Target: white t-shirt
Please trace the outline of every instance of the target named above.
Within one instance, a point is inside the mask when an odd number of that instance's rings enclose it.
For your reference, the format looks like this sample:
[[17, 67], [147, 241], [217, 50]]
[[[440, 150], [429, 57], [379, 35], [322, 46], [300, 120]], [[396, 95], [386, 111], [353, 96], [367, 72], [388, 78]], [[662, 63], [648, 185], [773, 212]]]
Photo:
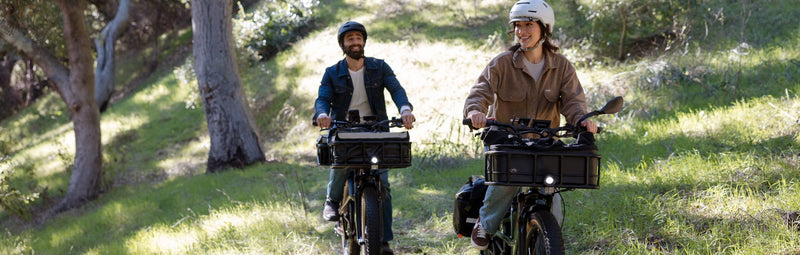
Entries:
[[348, 70], [350, 74], [354, 90], [352, 96], [349, 107], [349, 110], [356, 109], [358, 110], [360, 116], [369, 116], [373, 115], [367, 96], [365, 87], [364, 78], [364, 67], [357, 71]]

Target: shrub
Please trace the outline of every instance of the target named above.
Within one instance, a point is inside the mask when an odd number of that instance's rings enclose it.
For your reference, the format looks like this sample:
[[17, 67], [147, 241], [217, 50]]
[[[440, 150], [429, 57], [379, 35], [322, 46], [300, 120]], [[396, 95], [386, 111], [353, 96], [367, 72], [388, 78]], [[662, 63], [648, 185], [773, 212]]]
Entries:
[[238, 48], [243, 46], [252, 50], [258, 55], [261, 61], [268, 59], [274, 56], [279, 52], [289, 47], [291, 44], [309, 33], [315, 19], [314, 14], [314, 10], [319, 4], [319, 0], [266, 0], [251, 9], [249, 13], [245, 13], [241, 10], [236, 19], [235, 33], [239, 38], [237, 41]]
[[12, 181], [11, 177], [14, 173], [13, 166], [7, 159], [7, 157], [0, 158], [0, 207], [15, 216], [26, 221], [30, 220], [31, 216], [31, 212], [29, 204], [39, 197], [39, 193], [34, 193], [26, 195], [21, 192]]
[[578, 9], [588, 22], [589, 26], [579, 28], [589, 41], [593, 43], [600, 55], [623, 60], [642, 51], [649, 51], [651, 47], [663, 46], [676, 38], [676, 34], [681, 32], [680, 28], [685, 26], [689, 21], [683, 19], [691, 10], [689, 4], [681, 1], [667, 0], [651, 0], [641, 1], [625, 0], [621, 1], [613, 0], [597, 0], [593, 1], [580, 1]]

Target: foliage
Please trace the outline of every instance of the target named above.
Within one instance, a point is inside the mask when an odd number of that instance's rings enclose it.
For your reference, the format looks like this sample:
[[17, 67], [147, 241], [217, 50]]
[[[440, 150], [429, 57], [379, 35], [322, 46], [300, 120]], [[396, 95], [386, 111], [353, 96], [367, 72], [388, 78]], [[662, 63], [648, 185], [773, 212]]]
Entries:
[[58, 59], [67, 59], [67, 51], [63, 37], [61, 12], [58, 8], [52, 1], [40, 0], [9, 0], [0, 5], [0, 21], [21, 31], [24, 35], [49, 51]]
[[685, 32], [681, 30], [689, 25], [685, 17], [690, 17], [693, 3], [689, 2], [669, 0], [652, 0], [642, 1], [626, 0], [622, 1], [610, 0], [584, 0], [579, 3], [578, 9], [588, 23], [587, 27], [572, 27], [567, 29], [581, 30], [578, 34], [585, 34], [586, 38], [595, 48], [601, 56], [607, 56], [622, 60], [633, 55], [640, 55], [644, 52], [650, 51], [654, 47], [662, 49], [668, 42], [663, 41], [676, 40], [677, 34]]
[[[482, 174], [481, 146], [459, 122], [464, 95], [487, 61], [503, 50], [505, 3], [484, 2], [475, 11], [470, 3], [448, 8], [450, 0], [356, 1], [330, 1], [323, 11], [331, 21], [268, 61], [241, 65], [244, 86], [259, 125], [274, 162], [214, 175], [202, 175], [208, 142], [190, 63], [175, 69], [162, 69], [102, 115], [105, 170], [113, 173], [113, 188], [88, 206], [57, 217], [38, 228], [9, 219], [10, 212], [0, 212], [0, 251], [14, 253], [150, 254], [154, 253], [249, 254], [326, 254], [339, 247], [333, 224], [322, 221], [320, 215], [329, 170], [314, 165], [313, 142], [318, 130], [307, 124], [322, 69], [342, 57], [333, 37], [339, 23], [352, 18], [363, 21], [375, 32], [366, 47], [370, 55], [383, 58], [392, 66], [415, 106], [418, 121], [411, 132], [415, 166], [390, 171], [394, 205], [395, 251], [404, 254], [470, 254], [469, 240], [456, 238], [450, 226], [453, 195], [469, 175]], [[626, 103], [623, 112], [595, 119], [607, 130], [598, 137], [602, 157], [601, 189], [564, 191], [567, 213], [564, 228], [568, 254], [796, 254], [800, 245], [796, 231], [781, 215], [799, 210], [800, 117], [800, 57], [798, 27], [790, 17], [800, 12], [791, 1], [743, 2], [720, 0], [706, 0], [687, 15], [687, 38], [670, 49], [621, 62], [604, 60], [616, 55], [613, 45], [598, 55], [600, 43], [583, 39], [584, 14], [565, 10], [570, 1], [553, 2], [564, 30], [557, 32], [567, 58], [580, 59], [577, 68], [591, 108], [596, 108], [612, 96], [624, 95]], [[9, 160], [31, 164], [17, 169], [31, 169], [38, 185], [56, 190], [66, 188], [65, 164], [59, 157], [68, 154], [72, 139], [66, 110], [44, 100], [19, 116], [3, 122], [0, 140], [8, 141]], [[17, 181], [18, 190], [31, 186]], [[466, 16], [477, 23], [465, 25]]]
[[288, 48], [294, 42], [306, 35], [313, 27], [315, 10], [319, 4], [319, 0], [264, 0], [245, 14], [244, 8], [240, 8], [236, 24], [234, 34], [238, 35], [237, 46], [243, 46], [254, 50], [262, 61], [272, 57], [279, 52]]
[[[0, 157], [0, 208], [1, 208], [15, 216], [26, 221], [30, 220], [32, 215], [31, 214], [30, 203], [37, 199], [39, 195], [38, 193], [25, 194], [18, 189], [18, 185], [22, 184], [11, 179], [17, 171], [13, 170], [21, 165], [12, 163], [7, 156]], [[24, 168], [24, 172], [32, 175], [32, 169], [28, 168]], [[21, 180], [33, 180], [33, 176], [27, 176]], [[16, 178], [16, 180], [20, 180], [20, 178]]]
[[10, 152], [13, 145], [13, 139], [10, 138], [6, 132], [3, 132], [5, 128], [1, 127], [0, 128], [0, 157], [6, 157]]

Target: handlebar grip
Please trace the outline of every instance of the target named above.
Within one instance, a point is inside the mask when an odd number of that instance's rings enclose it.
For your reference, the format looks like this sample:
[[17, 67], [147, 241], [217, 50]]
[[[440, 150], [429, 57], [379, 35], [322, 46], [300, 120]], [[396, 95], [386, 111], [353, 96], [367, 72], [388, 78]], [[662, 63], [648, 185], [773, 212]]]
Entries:
[[[487, 118], [485, 124], [482, 128], [486, 128], [490, 126], [504, 126], [511, 127], [507, 124], [500, 122], [497, 121], [493, 118]], [[468, 126], [472, 129], [480, 129], [473, 126], [471, 119], [467, 118], [462, 120], [462, 124]]]

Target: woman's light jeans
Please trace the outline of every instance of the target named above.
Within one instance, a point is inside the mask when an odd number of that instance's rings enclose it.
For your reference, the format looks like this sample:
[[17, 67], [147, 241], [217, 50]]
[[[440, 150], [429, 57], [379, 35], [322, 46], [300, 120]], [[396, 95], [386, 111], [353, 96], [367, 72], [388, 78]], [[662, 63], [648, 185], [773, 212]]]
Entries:
[[[480, 220], [484, 229], [488, 234], [493, 235], [496, 233], [503, 218], [508, 210], [515, 195], [521, 192], [522, 187], [514, 186], [488, 185], [483, 203], [484, 203], [480, 210]], [[560, 193], [555, 193], [553, 197], [553, 204], [551, 208], [551, 211], [558, 221], [560, 226], [563, 222], [563, 216], [562, 199]]]

